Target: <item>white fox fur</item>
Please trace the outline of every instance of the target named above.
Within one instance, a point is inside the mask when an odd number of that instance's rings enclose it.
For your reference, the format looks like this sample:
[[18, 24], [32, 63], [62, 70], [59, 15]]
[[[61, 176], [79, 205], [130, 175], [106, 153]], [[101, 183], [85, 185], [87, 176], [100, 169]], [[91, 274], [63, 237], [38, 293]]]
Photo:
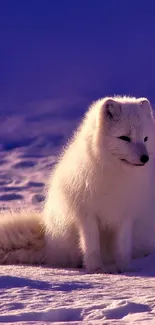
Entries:
[[149, 253], [155, 249], [154, 212], [153, 172], [155, 137], [154, 130], [154, 120], [151, 106], [147, 98], [115, 97], [98, 100], [90, 107], [81, 124], [66, 148], [62, 153], [56, 166], [52, 172], [47, 191], [45, 206], [41, 215], [33, 213], [12, 214], [4, 212], [4, 216], [0, 220], [0, 263], [45, 263], [55, 267], [78, 267], [84, 265], [89, 272], [101, 271], [108, 272], [114, 270], [122, 271], [127, 270], [130, 265], [131, 258]]
[[44, 232], [44, 227], [41, 221], [41, 215], [33, 211], [10, 211], [5, 211], [1, 213], [0, 222], [0, 264], [14, 264], [18, 263], [31, 264], [43, 264], [45, 259], [45, 253], [44, 251], [45, 247]]

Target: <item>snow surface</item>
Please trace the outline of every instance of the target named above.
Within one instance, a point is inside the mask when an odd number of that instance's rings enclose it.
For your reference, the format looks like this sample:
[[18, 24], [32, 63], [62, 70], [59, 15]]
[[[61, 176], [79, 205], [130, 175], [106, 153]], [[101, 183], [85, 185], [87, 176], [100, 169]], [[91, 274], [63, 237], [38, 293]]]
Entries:
[[37, 321], [40, 325], [50, 322], [57, 324], [151, 324], [155, 324], [155, 299], [154, 295], [155, 285], [155, 271], [154, 260], [155, 256], [149, 256], [136, 262], [139, 271], [122, 275], [87, 274], [81, 270], [77, 270], [55, 269], [40, 267], [10, 266], [1, 266], [0, 287], [1, 291], [0, 322], [7, 323], [33, 324]]
[[[112, 275], [98, 274], [87, 274], [81, 269], [77, 270], [55, 269], [42, 267], [20, 266], [0, 266], [0, 323], [39, 324], [46, 324], [50, 323], [59, 324], [149, 324], [155, 324], [155, 255], [133, 261], [132, 272], [125, 274]], [[7, 209], [11, 207], [31, 207], [39, 209], [44, 197], [44, 185], [51, 169], [57, 159], [57, 155], [61, 147], [70, 135], [78, 120], [78, 104], [70, 101], [70, 105], [63, 106], [60, 100], [41, 104], [33, 103], [20, 111], [9, 113], [5, 111], [0, 117], [1, 126], [0, 131], [0, 195], [1, 209]], [[68, 115], [66, 107], [69, 107]]]

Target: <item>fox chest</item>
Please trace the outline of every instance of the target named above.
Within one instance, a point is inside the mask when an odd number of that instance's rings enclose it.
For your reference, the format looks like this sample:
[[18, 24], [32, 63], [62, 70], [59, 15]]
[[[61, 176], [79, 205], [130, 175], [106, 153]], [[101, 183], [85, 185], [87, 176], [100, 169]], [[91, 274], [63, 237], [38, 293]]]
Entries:
[[147, 204], [149, 194], [150, 186], [150, 178], [142, 179], [137, 178], [135, 179], [128, 179], [118, 180], [114, 182], [108, 182], [103, 184], [98, 190], [98, 194], [95, 199], [97, 211], [97, 213], [100, 217], [102, 219], [109, 222], [115, 222], [124, 218], [134, 218], [132, 219], [138, 218], [143, 209]]

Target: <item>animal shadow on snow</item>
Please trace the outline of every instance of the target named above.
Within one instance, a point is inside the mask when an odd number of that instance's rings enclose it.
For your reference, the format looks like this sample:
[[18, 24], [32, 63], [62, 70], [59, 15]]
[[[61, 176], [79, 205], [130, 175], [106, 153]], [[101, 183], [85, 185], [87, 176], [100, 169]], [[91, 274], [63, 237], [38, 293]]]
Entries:
[[18, 288], [29, 287], [30, 289], [49, 290], [60, 291], [64, 291], [68, 292], [69, 291], [83, 289], [87, 289], [92, 288], [92, 285], [81, 281], [66, 281], [68, 282], [63, 281], [62, 283], [60, 282], [50, 282], [46, 281], [34, 280], [26, 278], [13, 276], [0, 276], [0, 289], [7, 289]]
[[146, 256], [142, 258], [133, 259], [131, 266], [131, 270], [130, 272], [126, 272], [121, 275], [123, 275], [131, 277], [155, 277], [155, 253], [153, 253], [151, 254]]
[[[11, 306], [9, 307], [10, 311], [15, 309], [19, 309], [18, 314], [0, 315], [0, 323], [6, 323], [10, 322], [13, 323], [37, 321], [48, 322], [60, 322], [81, 321], [82, 319], [82, 308], [73, 308], [73, 306], [69, 307], [59, 307], [41, 311], [31, 311], [33, 310], [27, 312], [23, 309], [23, 305], [20, 303], [11, 303]], [[59, 282], [50, 283], [46, 281], [33, 280], [21, 277], [9, 276], [0, 276], [0, 289], [8, 289], [21, 288], [22, 292], [26, 287], [30, 293], [32, 289], [32, 297], [33, 295], [33, 289], [37, 290], [57, 291], [62, 291], [64, 292], [86, 288], [91, 288], [91, 285], [84, 283], [86, 282], [74, 281], [70, 281], [61, 283]]]

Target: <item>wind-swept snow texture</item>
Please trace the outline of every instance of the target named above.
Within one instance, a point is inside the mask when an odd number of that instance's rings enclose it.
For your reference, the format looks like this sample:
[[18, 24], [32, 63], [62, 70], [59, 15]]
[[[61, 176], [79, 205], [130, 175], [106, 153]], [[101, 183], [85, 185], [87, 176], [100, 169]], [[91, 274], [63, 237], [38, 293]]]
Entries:
[[11, 266], [1, 266], [0, 287], [1, 294], [0, 315], [0, 322], [5, 323], [35, 324], [35, 322], [42, 324], [47, 324], [50, 322], [56, 324], [154, 324], [155, 318], [155, 300], [154, 296], [155, 286], [155, 265], [153, 269], [155, 256], [150, 256], [141, 260], [137, 260], [134, 266], [140, 270], [126, 275], [85, 274], [83, 271], [77, 270], [54, 269], [39, 267]]

